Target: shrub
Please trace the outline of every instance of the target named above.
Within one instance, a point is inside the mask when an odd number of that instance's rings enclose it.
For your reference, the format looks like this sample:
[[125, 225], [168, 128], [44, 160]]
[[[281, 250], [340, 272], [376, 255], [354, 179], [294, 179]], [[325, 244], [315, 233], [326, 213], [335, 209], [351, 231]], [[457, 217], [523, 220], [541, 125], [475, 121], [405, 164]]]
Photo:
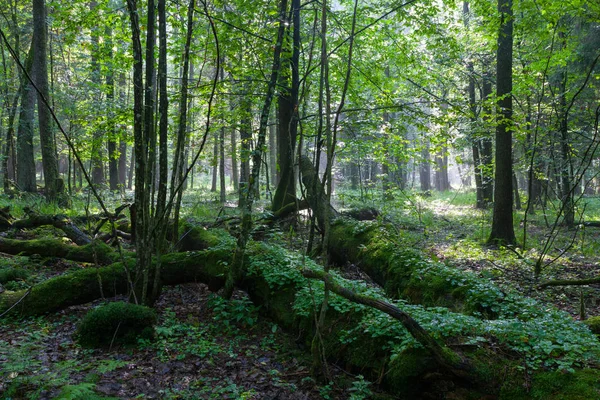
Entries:
[[137, 343], [138, 338], [149, 339], [153, 337], [153, 326], [156, 321], [156, 315], [153, 309], [143, 306], [122, 302], [113, 302], [99, 307], [89, 312], [83, 319], [79, 325], [77, 332], [78, 340], [81, 345], [85, 347], [97, 347], [110, 346], [116, 344], [133, 344]]

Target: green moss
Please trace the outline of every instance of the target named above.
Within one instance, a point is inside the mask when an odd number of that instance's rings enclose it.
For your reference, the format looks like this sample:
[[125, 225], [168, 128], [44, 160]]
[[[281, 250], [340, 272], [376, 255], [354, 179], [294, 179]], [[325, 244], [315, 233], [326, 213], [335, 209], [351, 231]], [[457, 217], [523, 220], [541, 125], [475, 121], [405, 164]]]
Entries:
[[414, 398], [421, 391], [423, 383], [417, 378], [427, 371], [434, 367], [433, 363], [427, 352], [422, 349], [412, 348], [404, 351], [391, 361], [387, 367], [384, 378], [385, 386], [391, 388], [392, 392], [402, 398]]
[[[121, 263], [116, 263], [109, 266], [100, 268], [88, 268], [76, 271], [52, 278], [33, 287], [28, 295], [25, 290], [14, 292], [5, 292], [0, 295], [0, 312], [7, 309], [24, 296], [23, 300], [12, 311], [24, 316], [37, 315], [57, 310], [75, 304], [82, 304], [104, 296], [126, 293], [128, 287], [125, 270]], [[133, 265], [129, 265], [130, 270]]]
[[592, 332], [596, 334], [600, 334], [600, 316], [593, 316], [595, 317], [591, 317], [584, 321], [583, 322], [589, 327]]
[[232, 239], [231, 235], [222, 229], [214, 229], [208, 230], [202, 226], [194, 225], [185, 221], [180, 229], [178, 245], [178, 249], [181, 251], [191, 251], [204, 250], [212, 247], [216, 247], [223, 244], [230, 244]]
[[600, 371], [593, 369], [585, 369], [571, 373], [564, 371], [542, 372], [535, 374], [531, 382], [531, 390], [527, 391], [522, 378], [523, 374], [522, 372], [511, 379], [507, 380], [500, 393], [500, 399], [513, 400], [587, 400], [600, 398]]
[[115, 344], [132, 344], [136, 343], [138, 338], [150, 339], [153, 335], [153, 326], [156, 321], [156, 315], [153, 309], [144, 306], [121, 302], [113, 302], [99, 307], [89, 312], [83, 319], [78, 326], [77, 335], [79, 343], [85, 347], [98, 347], [109, 346]]

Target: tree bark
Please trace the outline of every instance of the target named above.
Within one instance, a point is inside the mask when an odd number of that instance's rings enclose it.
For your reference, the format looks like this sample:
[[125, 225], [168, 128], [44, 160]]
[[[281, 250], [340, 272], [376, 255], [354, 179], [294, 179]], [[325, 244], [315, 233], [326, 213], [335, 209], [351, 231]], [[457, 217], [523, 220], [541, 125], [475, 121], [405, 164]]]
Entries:
[[512, 0], [498, 0], [498, 9], [501, 15], [497, 54], [497, 88], [498, 106], [496, 136], [496, 160], [494, 202], [492, 228], [488, 243], [497, 244], [511, 245], [516, 243], [513, 222], [513, 188], [512, 181], [513, 177], [512, 154], [512, 71], [513, 49], [513, 19]]
[[[103, 151], [105, 133], [100, 126], [100, 116], [98, 113], [97, 118], [98, 120], [94, 129], [91, 147], [91, 156], [92, 170], [91, 177], [93, 185], [102, 186], [105, 184], [104, 163], [104, 149]], [[90, 91], [93, 102], [96, 102], [98, 108], [100, 99], [102, 81], [101, 80], [101, 68], [99, 59], [101, 55], [100, 42], [100, 36], [98, 31], [99, 27], [93, 27], [91, 31], [91, 55], [90, 59], [91, 71], [91, 86]], [[93, 14], [98, 5], [96, 1], [92, 0], [90, 3], [90, 10]]]
[[[22, 76], [22, 80], [21, 103], [17, 133], [17, 144], [16, 148], [17, 154], [17, 160], [16, 183], [19, 190], [27, 192], [36, 192], [36, 172], [33, 141], [34, 139], [34, 120], [36, 93], [33, 86], [26, 77]], [[28, 73], [34, 76], [33, 65], [34, 44], [32, 43], [26, 64], [26, 69]]]
[[294, 158], [297, 138], [298, 120], [299, 72], [298, 68], [300, 45], [300, 0], [291, 0], [293, 29], [292, 50], [291, 57], [285, 57], [282, 62], [282, 70], [280, 74], [280, 81], [281, 87], [278, 98], [278, 133], [277, 142], [280, 177], [273, 200], [272, 209], [278, 210], [296, 199], [296, 189], [294, 169]]

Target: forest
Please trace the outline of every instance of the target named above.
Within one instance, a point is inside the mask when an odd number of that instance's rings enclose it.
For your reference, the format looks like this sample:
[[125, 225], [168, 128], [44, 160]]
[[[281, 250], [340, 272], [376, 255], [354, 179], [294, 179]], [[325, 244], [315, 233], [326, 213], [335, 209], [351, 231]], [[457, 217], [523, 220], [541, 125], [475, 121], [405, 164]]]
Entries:
[[499, 399], [600, 400], [600, 2], [587, 0], [0, 0], [0, 360], [0, 399]]

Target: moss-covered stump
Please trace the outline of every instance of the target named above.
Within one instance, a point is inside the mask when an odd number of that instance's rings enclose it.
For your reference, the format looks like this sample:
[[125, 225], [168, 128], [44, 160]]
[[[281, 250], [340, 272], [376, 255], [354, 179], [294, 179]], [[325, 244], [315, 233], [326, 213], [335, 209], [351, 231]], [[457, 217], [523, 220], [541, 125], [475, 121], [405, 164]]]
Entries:
[[16, 255], [26, 255], [28, 256], [36, 254], [46, 257], [57, 257], [79, 262], [93, 263], [97, 262], [102, 265], [107, 265], [113, 263], [119, 259], [119, 254], [110, 247], [101, 242], [93, 242], [89, 244], [81, 246], [70, 245], [59, 239], [46, 239], [20, 240], [0, 238], [0, 252]]
[[113, 302], [101, 306], [91, 311], [83, 318], [78, 327], [76, 334], [78, 342], [85, 347], [110, 347], [114, 345], [133, 344], [137, 343], [137, 339], [151, 339], [153, 336], [153, 326], [156, 322], [156, 314], [154, 310], [148, 307], [122, 302]]

